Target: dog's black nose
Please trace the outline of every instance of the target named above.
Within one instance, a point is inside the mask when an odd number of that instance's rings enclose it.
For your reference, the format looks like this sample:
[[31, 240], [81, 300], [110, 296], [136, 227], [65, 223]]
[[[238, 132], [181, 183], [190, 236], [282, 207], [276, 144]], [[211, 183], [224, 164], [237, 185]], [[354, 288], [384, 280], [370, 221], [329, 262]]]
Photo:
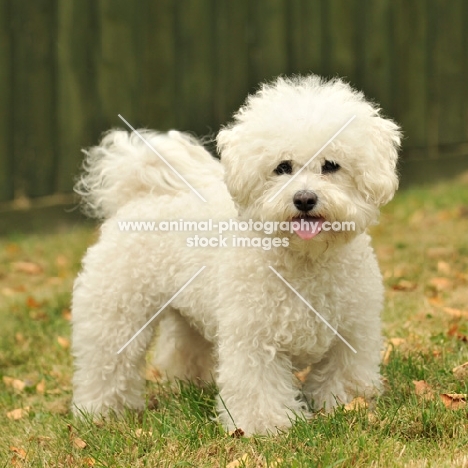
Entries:
[[307, 212], [313, 209], [317, 202], [318, 198], [315, 192], [308, 190], [302, 190], [295, 193], [293, 199], [294, 204], [297, 209], [303, 212]]

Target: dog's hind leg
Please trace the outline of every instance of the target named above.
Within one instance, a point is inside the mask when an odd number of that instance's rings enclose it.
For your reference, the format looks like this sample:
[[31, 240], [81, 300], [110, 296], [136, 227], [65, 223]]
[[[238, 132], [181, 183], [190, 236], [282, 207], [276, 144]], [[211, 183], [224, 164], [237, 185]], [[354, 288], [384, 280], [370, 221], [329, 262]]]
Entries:
[[[140, 409], [144, 408], [144, 381], [143, 374], [146, 353], [154, 330], [154, 323], [150, 324], [132, 340], [135, 335], [150, 318], [153, 310], [152, 301], [142, 292], [126, 292], [116, 284], [120, 277], [115, 276], [109, 281], [109, 275], [100, 275], [105, 282], [99, 283], [100, 277], [88, 272], [82, 273], [75, 286], [72, 317], [73, 323], [72, 347], [75, 363], [73, 405], [74, 414], [88, 413], [95, 414], [121, 413], [125, 408]], [[114, 281], [112, 292], [108, 286]]]
[[182, 317], [178, 311], [173, 309], [165, 311], [159, 324], [159, 331], [153, 355], [151, 359], [152, 363], [163, 376], [170, 380], [176, 379], [193, 381], [197, 383], [201, 383], [213, 380], [214, 357], [212, 344], [209, 342]]

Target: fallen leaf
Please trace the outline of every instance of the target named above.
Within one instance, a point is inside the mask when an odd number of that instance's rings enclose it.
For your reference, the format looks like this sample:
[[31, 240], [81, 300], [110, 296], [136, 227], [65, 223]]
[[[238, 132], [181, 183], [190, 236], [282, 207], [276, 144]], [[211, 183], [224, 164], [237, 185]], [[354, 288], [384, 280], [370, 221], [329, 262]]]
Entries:
[[455, 410], [465, 408], [467, 405], [468, 394], [459, 394], [449, 393], [447, 394], [441, 394], [440, 397], [445, 407], [451, 409]]
[[26, 455], [27, 455], [26, 451], [22, 448], [19, 448], [14, 446], [10, 446], [9, 449], [11, 452], [15, 453], [18, 457], [22, 459], [26, 459]]
[[451, 268], [450, 264], [444, 261], [438, 261], [437, 266], [437, 268], [438, 272], [443, 274], [448, 275], [451, 273]]
[[356, 397], [349, 403], [344, 406], [344, 410], [347, 411], [356, 411], [361, 409], [365, 409], [369, 406], [367, 402], [364, 398], [360, 397]]
[[36, 386], [36, 392], [39, 394], [44, 394], [45, 392], [45, 381], [43, 378]]
[[451, 289], [453, 285], [451, 281], [448, 279], [444, 277], [434, 277], [429, 281], [429, 285], [433, 287], [439, 291], [445, 291]]
[[87, 466], [92, 467], [94, 466], [96, 462], [94, 458], [90, 457], [85, 457], [82, 459], [82, 463], [86, 464]]
[[32, 309], [34, 310], [30, 310], [29, 315], [29, 316], [31, 319], [32, 320], [42, 321], [43, 320], [48, 320], [49, 318], [46, 312], [42, 310]]
[[7, 418], [11, 420], [18, 420], [28, 415], [30, 407], [24, 407], [26, 408], [21, 408], [15, 409], [6, 413]]
[[307, 366], [306, 368], [296, 372], [294, 372], [295, 375], [301, 383], [305, 383], [306, 379], [309, 374], [311, 370], [311, 366]]
[[11, 387], [15, 390], [19, 392], [23, 391], [26, 386], [26, 384], [24, 381], [6, 376], [3, 376], [3, 381], [5, 385]]
[[226, 468], [237, 468], [247, 466], [247, 464], [250, 460], [250, 458], [248, 454], [246, 453], [244, 453], [240, 459], [237, 459], [231, 462], [226, 465]]
[[74, 437], [72, 440], [73, 445], [77, 448], [80, 449], [84, 449], [87, 445], [85, 441], [78, 437]]
[[62, 318], [63, 318], [68, 321], [71, 321], [72, 317], [71, 311], [69, 309], [65, 309], [63, 310], [62, 311]]
[[275, 461], [273, 461], [268, 464], [268, 468], [276, 468], [280, 466], [283, 462], [283, 459], [279, 458]]
[[139, 438], [144, 437], [142, 436], [150, 437], [153, 435], [152, 431], [143, 431], [143, 429], [139, 428], [135, 430], [135, 436]]
[[11, 243], [6, 246], [6, 252], [10, 255], [16, 255], [18, 252], [19, 254], [20, 249], [18, 245], [19, 244]]
[[38, 435], [40, 436], [33, 436], [28, 439], [29, 441], [35, 440], [40, 444], [46, 446], [52, 439], [51, 437], [47, 436], [42, 436]]
[[40, 307], [40, 305], [33, 297], [29, 296], [28, 297], [26, 301], [26, 304], [28, 308], [36, 308]]
[[62, 348], [67, 349], [70, 347], [70, 343], [69, 339], [66, 338], [58, 335], [57, 340], [58, 343]]
[[448, 315], [454, 318], [464, 318], [468, 319], [468, 311], [464, 311], [459, 309], [448, 307], [443, 307], [443, 311]]
[[59, 285], [63, 283], [63, 278], [53, 276], [55, 277], [51, 277], [47, 278], [47, 283], [50, 285]]
[[31, 262], [16, 262], [12, 264], [14, 271], [31, 275], [37, 275], [42, 273], [43, 269], [39, 264]]
[[420, 381], [413, 381], [413, 383], [415, 387], [415, 394], [423, 399], [428, 400], [432, 400], [433, 398], [433, 391], [431, 387], [423, 380], [418, 380]]
[[162, 379], [162, 375], [158, 369], [150, 365], [146, 368], [145, 375], [146, 380], [154, 382], [158, 382]]
[[392, 289], [398, 291], [411, 291], [416, 289], [417, 285], [415, 282], [410, 281], [403, 279], [399, 281], [397, 281], [399, 282], [392, 286]]
[[26, 342], [26, 338], [25, 337], [21, 332], [17, 332], [16, 334], [15, 332], [15, 341], [19, 344], [24, 344]]
[[66, 267], [68, 264], [68, 258], [63, 255], [58, 255], [55, 260], [56, 265], [60, 267]]
[[452, 211], [448, 210], [442, 210], [437, 213], [437, 218], [441, 221], [446, 221], [453, 218], [454, 217]]
[[463, 342], [467, 342], [468, 344], [468, 336], [458, 332], [458, 324], [455, 324], [451, 326], [448, 332], [448, 336], [455, 338]]
[[465, 363], [460, 365], [452, 369], [452, 372], [457, 379], [461, 380], [465, 380], [468, 376], [468, 362]]
[[429, 258], [433, 258], [448, 257], [452, 256], [454, 249], [450, 247], [435, 247], [427, 249], [426, 253]]
[[244, 431], [240, 428], [238, 428], [233, 431], [231, 431], [229, 432], [229, 436], [233, 438], [240, 438], [244, 436], [245, 435]]
[[434, 306], [440, 306], [444, 303], [443, 299], [439, 296], [435, 296], [428, 299], [429, 303]]

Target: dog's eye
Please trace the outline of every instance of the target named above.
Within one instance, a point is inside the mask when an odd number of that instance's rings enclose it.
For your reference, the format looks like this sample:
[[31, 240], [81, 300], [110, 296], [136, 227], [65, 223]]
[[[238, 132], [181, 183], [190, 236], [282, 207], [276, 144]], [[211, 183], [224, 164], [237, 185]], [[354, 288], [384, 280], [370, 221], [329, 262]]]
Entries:
[[286, 174], [292, 174], [292, 165], [291, 161], [282, 161], [276, 168], [274, 171], [277, 175]]
[[326, 174], [333, 173], [339, 170], [340, 168], [340, 166], [336, 163], [335, 162], [326, 160], [321, 169], [322, 174]]

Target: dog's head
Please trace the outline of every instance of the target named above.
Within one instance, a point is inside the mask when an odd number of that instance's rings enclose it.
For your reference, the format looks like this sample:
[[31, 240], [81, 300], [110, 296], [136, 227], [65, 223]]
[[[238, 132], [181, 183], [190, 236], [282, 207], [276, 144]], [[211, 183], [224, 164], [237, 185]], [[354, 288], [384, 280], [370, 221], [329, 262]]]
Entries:
[[[349, 85], [338, 79], [326, 82], [316, 75], [288, 79], [280, 78], [274, 83], [264, 85], [256, 94], [252, 95], [235, 115], [232, 123], [221, 130], [217, 138], [218, 146], [225, 169], [227, 186], [242, 217], [263, 221], [287, 221], [304, 219], [314, 224], [315, 229], [297, 228], [292, 236], [298, 242], [313, 239], [317, 241], [345, 240], [364, 231], [369, 224], [376, 222], [379, 207], [391, 200], [398, 185], [396, 165], [401, 133], [394, 121], [383, 118], [375, 105], [365, 100], [363, 94], [352, 89]], [[339, 222], [354, 223], [354, 230], [335, 229]], [[325, 221], [335, 228], [325, 230]]]

